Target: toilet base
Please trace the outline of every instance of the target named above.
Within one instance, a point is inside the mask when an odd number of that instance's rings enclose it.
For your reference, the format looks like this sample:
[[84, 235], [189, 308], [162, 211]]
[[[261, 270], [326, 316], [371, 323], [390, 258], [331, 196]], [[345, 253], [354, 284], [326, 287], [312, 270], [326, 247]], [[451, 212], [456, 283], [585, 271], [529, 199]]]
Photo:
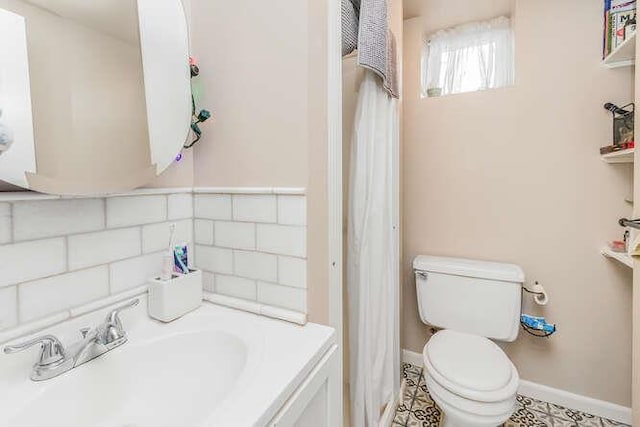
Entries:
[[434, 400], [440, 408], [442, 413], [439, 427], [499, 427], [510, 418], [510, 413], [504, 416], [490, 417], [468, 414], [448, 406], [434, 398]]
[[[500, 426], [509, 419], [515, 407], [515, 393], [512, 403], [505, 402], [497, 408], [502, 410], [494, 411], [492, 414], [488, 413], [487, 408], [480, 410], [470, 402], [464, 406], [465, 410], [460, 406], [452, 405], [452, 395], [436, 383], [433, 380], [427, 373], [426, 378], [426, 384], [433, 400], [440, 409], [441, 413], [440, 427], [496, 427]], [[481, 402], [474, 402], [477, 405]], [[462, 403], [458, 400], [457, 404]]]
[[440, 422], [439, 427], [498, 427], [503, 425], [503, 422], [495, 423], [491, 422], [487, 423], [483, 420], [478, 420], [475, 422], [468, 420], [458, 420], [451, 416], [447, 416], [446, 412], [442, 411], [442, 414]]

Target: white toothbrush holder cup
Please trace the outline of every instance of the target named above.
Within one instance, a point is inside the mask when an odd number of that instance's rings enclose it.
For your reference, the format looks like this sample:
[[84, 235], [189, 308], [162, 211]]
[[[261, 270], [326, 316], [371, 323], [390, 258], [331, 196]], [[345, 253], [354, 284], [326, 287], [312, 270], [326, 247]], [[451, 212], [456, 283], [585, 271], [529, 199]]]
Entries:
[[150, 316], [155, 319], [165, 322], [171, 322], [196, 309], [202, 305], [203, 295], [202, 270], [190, 270], [189, 274], [173, 274], [172, 279], [164, 281], [159, 278], [150, 279], [149, 283], [148, 296], [148, 311]]

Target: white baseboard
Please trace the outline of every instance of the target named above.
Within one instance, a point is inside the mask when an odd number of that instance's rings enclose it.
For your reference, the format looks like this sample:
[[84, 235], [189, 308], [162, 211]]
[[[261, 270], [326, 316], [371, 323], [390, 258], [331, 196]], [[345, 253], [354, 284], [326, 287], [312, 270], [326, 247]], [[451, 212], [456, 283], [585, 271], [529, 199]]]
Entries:
[[518, 392], [525, 396], [588, 413], [605, 418], [631, 425], [632, 421], [632, 412], [631, 408], [577, 394], [524, 380], [521, 380]]
[[415, 366], [423, 367], [423, 358], [422, 354], [404, 349], [402, 351], [402, 362], [404, 363], [408, 363]]
[[[631, 425], [632, 421], [632, 409], [627, 407], [577, 394], [521, 379], [520, 385], [518, 390], [519, 394], [539, 400], [588, 413], [600, 417]], [[402, 362], [422, 367], [423, 363], [422, 354], [402, 349]]]

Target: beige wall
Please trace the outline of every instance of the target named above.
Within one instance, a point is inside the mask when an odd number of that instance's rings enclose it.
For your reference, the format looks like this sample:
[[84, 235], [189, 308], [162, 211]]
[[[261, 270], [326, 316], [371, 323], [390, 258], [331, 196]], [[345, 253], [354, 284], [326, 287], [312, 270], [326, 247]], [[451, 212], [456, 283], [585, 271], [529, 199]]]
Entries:
[[307, 158], [308, 118], [308, 44], [307, 1], [285, 0], [258, 2], [251, 0], [224, 1], [220, 0], [207, 1], [201, 0], [193, 2], [193, 49], [200, 63], [202, 71], [201, 82], [205, 92], [202, 103], [215, 113], [215, 122], [206, 126], [207, 133], [197, 148], [195, 164], [195, 183], [199, 186], [306, 186], [308, 170]]
[[215, 120], [205, 126], [205, 135], [194, 151], [194, 181], [196, 186], [307, 187], [308, 217], [308, 307], [310, 320], [321, 323], [328, 323], [328, 235], [326, 182], [327, 178], [326, 66], [327, 14], [327, 1], [278, 0], [267, 2], [244, 1], [199, 0], [192, 2], [193, 50], [201, 66], [201, 85], [205, 89], [201, 105], [213, 111]]
[[425, 17], [405, 21], [404, 184], [404, 298], [403, 347], [420, 352], [429, 335], [427, 327], [419, 321], [411, 262], [418, 253], [512, 262], [522, 265], [529, 281], [540, 280], [552, 297], [546, 309], [534, 308], [526, 297], [524, 312], [542, 314], [558, 324], [559, 332], [550, 339], [535, 339], [522, 333], [515, 343], [505, 346], [523, 379], [628, 406], [631, 402], [631, 271], [601, 256], [599, 251], [605, 242], [621, 235], [616, 219], [632, 212], [624, 200], [631, 192], [631, 168], [625, 165], [611, 166], [600, 161], [597, 148], [610, 142], [610, 121], [602, 106], [604, 102], [625, 103], [632, 99], [632, 77], [630, 69], [608, 70], [600, 66], [602, 5], [601, 0], [517, 0], [515, 16], [517, 60], [516, 87], [431, 99], [419, 99], [419, 57], [421, 34], [466, 21], [491, 17], [508, 3], [467, 0], [424, 0]]

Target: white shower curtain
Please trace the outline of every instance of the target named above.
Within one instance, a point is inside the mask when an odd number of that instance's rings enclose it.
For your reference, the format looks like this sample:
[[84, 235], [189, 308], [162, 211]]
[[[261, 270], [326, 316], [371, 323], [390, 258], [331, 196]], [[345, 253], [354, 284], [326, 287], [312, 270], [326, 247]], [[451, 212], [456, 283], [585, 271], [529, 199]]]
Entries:
[[399, 124], [397, 100], [391, 98], [383, 88], [379, 78], [368, 70], [360, 87], [351, 151], [347, 272], [349, 308], [349, 320], [351, 415], [352, 427], [370, 427], [379, 425], [382, 413], [387, 403], [392, 404], [399, 387], [399, 370], [398, 303], [399, 295], [397, 221], [397, 153], [399, 138]]

